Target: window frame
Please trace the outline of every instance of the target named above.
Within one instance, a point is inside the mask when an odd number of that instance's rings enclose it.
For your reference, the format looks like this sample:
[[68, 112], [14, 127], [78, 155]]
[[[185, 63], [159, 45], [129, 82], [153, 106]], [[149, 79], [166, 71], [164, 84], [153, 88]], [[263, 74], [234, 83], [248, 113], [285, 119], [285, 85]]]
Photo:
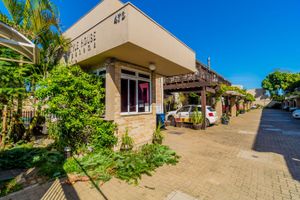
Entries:
[[[152, 113], [152, 75], [151, 73], [140, 70], [125, 67], [121, 67], [121, 71], [120, 72], [121, 74], [120, 79], [120, 83], [122, 79], [126, 79], [127, 81], [127, 89], [128, 87], [127, 96], [127, 105], [127, 112], [124, 112], [120, 111], [120, 114], [123, 115], [137, 115], [148, 114]], [[138, 82], [140, 81], [144, 81], [149, 83], [149, 97], [150, 95], [149, 104], [149, 111], [145, 112], [139, 112], [138, 109], [138, 96], [139, 98], [138, 91]], [[130, 112], [130, 87], [130, 80], [134, 80], [136, 82], [135, 93], [136, 111], [134, 112]], [[128, 71], [135, 72], [135, 75], [124, 74], [123, 75], [122, 70], [126, 70]], [[149, 75], [149, 79], [138, 76], [140, 75], [138, 74]], [[122, 106], [122, 101], [120, 101], [120, 109]], [[121, 91], [121, 86], [120, 89]]]

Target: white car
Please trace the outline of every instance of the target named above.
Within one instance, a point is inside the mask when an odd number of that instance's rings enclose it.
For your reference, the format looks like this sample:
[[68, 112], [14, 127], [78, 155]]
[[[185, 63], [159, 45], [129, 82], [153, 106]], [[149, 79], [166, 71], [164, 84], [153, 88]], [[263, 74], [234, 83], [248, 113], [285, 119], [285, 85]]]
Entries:
[[[171, 125], [175, 126], [176, 122], [176, 118], [177, 120], [179, 118], [184, 119], [185, 122], [190, 123], [190, 120], [193, 112], [197, 110], [195, 109], [198, 108], [198, 111], [201, 112], [201, 105], [186, 105], [177, 110], [168, 112], [166, 115], [166, 120], [170, 121]], [[218, 119], [218, 117], [216, 111], [210, 106], [206, 106], [206, 125], [208, 126], [216, 123]]]
[[293, 117], [297, 119], [300, 119], [300, 109], [296, 109], [298, 110], [295, 110], [292, 114]]
[[299, 108], [295, 107], [290, 107], [288, 110], [291, 112], [293, 112]]

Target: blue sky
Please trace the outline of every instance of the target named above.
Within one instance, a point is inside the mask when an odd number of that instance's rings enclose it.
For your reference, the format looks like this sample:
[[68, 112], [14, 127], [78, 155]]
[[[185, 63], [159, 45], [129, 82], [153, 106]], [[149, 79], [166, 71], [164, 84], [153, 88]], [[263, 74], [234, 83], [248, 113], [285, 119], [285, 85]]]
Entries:
[[[211, 58], [212, 68], [229, 80], [234, 84], [241, 84], [248, 88], [260, 87], [261, 80], [269, 73], [277, 69], [286, 70], [294, 72], [300, 72], [300, 0], [294, 0], [211, 0], [194, 0], [184, 1], [164, 0], [160, 1], [146, 0], [132, 0], [131, 2], [134, 4], [189, 46], [197, 53], [197, 59], [205, 63], [209, 55]], [[62, 26], [64, 30], [70, 26], [99, 2], [98, 0], [54, 0], [60, 9]], [[0, 1], [0, 10], [4, 13], [4, 7]]]

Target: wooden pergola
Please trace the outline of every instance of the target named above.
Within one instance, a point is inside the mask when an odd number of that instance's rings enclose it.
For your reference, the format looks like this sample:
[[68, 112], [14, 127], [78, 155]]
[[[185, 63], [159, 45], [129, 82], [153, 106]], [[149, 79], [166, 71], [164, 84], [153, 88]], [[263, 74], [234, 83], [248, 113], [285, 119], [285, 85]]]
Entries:
[[17, 52], [25, 58], [29, 59], [28, 60], [20, 59], [7, 58], [3, 57], [0, 55], [0, 60], [7, 61], [22, 63], [36, 64], [38, 61], [38, 53], [36, 45], [21, 33], [15, 29], [5, 23], [0, 21], [0, 45], [4, 46], [13, 50]]
[[[206, 113], [206, 96], [207, 92], [214, 94], [218, 88], [220, 84], [232, 85], [232, 84], [214, 71], [210, 69], [205, 65], [197, 61], [196, 64], [197, 71], [194, 73], [185, 74], [171, 77], [166, 77], [164, 80], [164, 93], [169, 94], [176, 92], [188, 93], [190, 92], [201, 93], [201, 106], [202, 112], [205, 117]], [[201, 127], [205, 130], [205, 121]]]

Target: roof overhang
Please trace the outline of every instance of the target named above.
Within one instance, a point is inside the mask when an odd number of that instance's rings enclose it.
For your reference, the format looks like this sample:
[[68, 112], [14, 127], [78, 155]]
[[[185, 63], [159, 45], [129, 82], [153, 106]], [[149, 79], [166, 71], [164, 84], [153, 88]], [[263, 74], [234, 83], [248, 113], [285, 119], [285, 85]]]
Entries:
[[291, 100], [300, 98], [300, 95], [292, 95], [284, 98], [286, 99], [284, 100]]
[[[184, 74], [196, 71], [196, 60], [195, 52], [158, 24], [129, 2], [105, 18], [101, 20], [92, 27], [74, 37], [76, 28], [76, 24], [63, 34], [67, 37], [71, 36], [71, 46], [68, 61], [69, 64], [79, 64], [85, 67], [93, 67], [100, 64], [106, 59], [111, 57], [145, 67], [148, 67], [150, 62], [156, 64], [156, 72], [165, 76], [170, 76]], [[82, 19], [86, 21], [95, 21], [95, 19]], [[90, 15], [86, 15], [85, 18], [89, 18]]]
[[37, 53], [35, 44], [33, 43], [27, 38], [22, 34], [10, 26], [0, 21], [0, 45], [7, 47], [17, 52], [27, 58], [30, 61], [12, 59], [10, 58], [4, 58], [0, 56], [0, 60], [10, 61], [24, 63], [37, 63]]
[[239, 93], [240, 92], [232, 91], [227, 91], [226, 90], [225, 95], [232, 96], [236, 96], [243, 97], [246, 96]]

